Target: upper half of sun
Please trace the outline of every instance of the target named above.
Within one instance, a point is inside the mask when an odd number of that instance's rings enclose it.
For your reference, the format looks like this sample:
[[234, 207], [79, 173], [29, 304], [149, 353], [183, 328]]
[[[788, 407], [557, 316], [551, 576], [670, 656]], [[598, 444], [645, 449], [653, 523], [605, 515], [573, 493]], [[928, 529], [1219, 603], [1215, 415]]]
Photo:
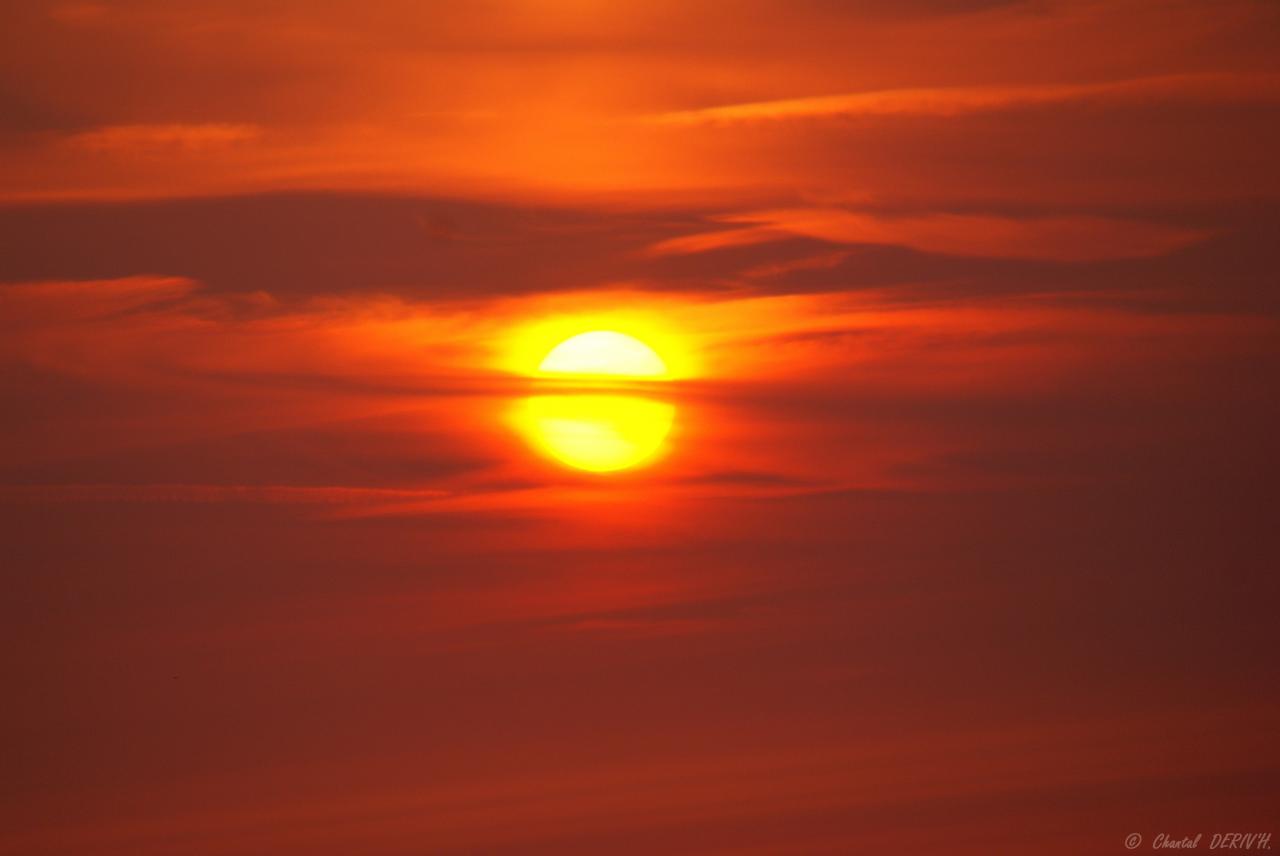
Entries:
[[669, 373], [668, 366], [654, 349], [635, 337], [617, 331], [597, 330], [577, 334], [561, 342], [549, 351], [538, 367], [539, 372], [585, 376], [604, 376], [653, 379], [667, 377]]

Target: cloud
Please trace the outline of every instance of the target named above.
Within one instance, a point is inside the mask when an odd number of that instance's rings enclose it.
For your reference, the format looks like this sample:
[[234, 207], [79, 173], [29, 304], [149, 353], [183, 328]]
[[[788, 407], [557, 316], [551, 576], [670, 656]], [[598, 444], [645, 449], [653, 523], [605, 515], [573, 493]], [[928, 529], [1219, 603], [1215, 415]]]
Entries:
[[7, 328], [16, 333], [46, 325], [58, 326], [69, 323], [111, 319], [115, 316], [163, 302], [188, 297], [199, 287], [197, 283], [184, 277], [133, 276], [110, 280], [72, 280], [0, 284], [0, 328]]
[[1060, 3], [783, 3], [753, 0], [750, 13], [735, 15], [726, 4], [622, 3], [588, 14], [573, 5], [534, 17], [509, 4], [432, 10], [402, 0], [380, 4], [376, 15], [348, 0], [302, 14], [291, 4], [265, 6], [234, 0], [212, 7], [139, 2], [112, 4], [87, 27], [74, 6], [14, 8], [0, 98], [10, 106], [0, 188], [6, 200], [163, 197], [306, 189], [434, 193], [469, 198], [654, 200], [748, 198], [804, 192], [836, 199], [969, 198], [1086, 198], [1125, 183], [1123, 198], [1249, 196], [1276, 190], [1263, 168], [1274, 148], [1274, 12], [1267, 3], [1229, 0], [1208, 5], [1160, 0]]
[[255, 140], [262, 135], [263, 129], [255, 125], [227, 123], [198, 123], [194, 124], [159, 124], [113, 125], [80, 132], [66, 138], [67, 145], [93, 152], [129, 152], [173, 149], [198, 150], [221, 147]]
[[314, 505], [352, 505], [421, 499], [444, 494], [440, 491], [338, 486], [181, 484], [88, 484], [20, 485], [0, 484], [0, 501], [25, 504], [64, 503], [108, 504], [125, 503], [207, 503]]
[[1047, 217], [1018, 219], [992, 216], [941, 214], [896, 217], [837, 209], [784, 209], [722, 216], [716, 219], [729, 223], [747, 223], [752, 225], [666, 239], [651, 246], [648, 251], [656, 256], [688, 254], [779, 240], [789, 236], [803, 236], [841, 244], [867, 244], [900, 246], [931, 253], [957, 256], [1066, 261], [1087, 261], [1158, 256], [1202, 240], [1213, 234], [1207, 230], [1097, 217]]
[[1154, 100], [1280, 102], [1280, 74], [1183, 74], [1083, 84], [911, 88], [785, 99], [710, 107], [654, 115], [646, 121], [672, 125], [791, 120], [830, 117], [932, 116], [945, 117], [1073, 102], [1134, 103]]
[[636, 248], [696, 228], [703, 212], [602, 210], [586, 207], [501, 204], [399, 194], [292, 193], [140, 202], [0, 205], [0, 281], [117, 279], [146, 271], [192, 278], [213, 291], [264, 291], [280, 296], [376, 290], [409, 296], [484, 297], [544, 290], [574, 290], [638, 276], [629, 255]]

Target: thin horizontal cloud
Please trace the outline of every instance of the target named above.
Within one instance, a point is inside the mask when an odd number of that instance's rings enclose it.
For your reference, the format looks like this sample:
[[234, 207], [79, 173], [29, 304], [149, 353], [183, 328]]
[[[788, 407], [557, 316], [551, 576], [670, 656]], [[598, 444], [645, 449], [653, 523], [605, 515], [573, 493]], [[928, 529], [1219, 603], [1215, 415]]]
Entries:
[[335, 486], [168, 484], [131, 485], [117, 484], [81, 484], [77, 485], [0, 485], [0, 502], [34, 503], [197, 503], [345, 505], [416, 499], [445, 495], [444, 491], [424, 489], [405, 489]]
[[[357, 300], [322, 298], [284, 304], [265, 294], [213, 295], [199, 291], [199, 284], [185, 278], [137, 276], [117, 279], [0, 284], [0, 328], [13, 327], [15, 332], [0, 347], [0, 353], [18, 354], [28, 363], [60, 373], [116, 382], [188, 386], [197, 375], [221, 384], [220, 378], [285, 373], [298, 381], [306, 377], [385, 377], [392, 354], [402, 370], [420, 377], [437, 377], [441, 370], [457, 364], [463, 352], [473, 358], [475, 349], [464, 342], [459, 313], [433, 312], [391, 297], [373, 296]], [[421, 343], [432, 342], [429, 355]]]
[[[78, 283], [29, 283], [0, 286], [0, 326], [20, 319], [22, 326], [3, 341], [0, 356], [50, 374], [131, 388], [180, 389], [192, 394], [237, 388], [254, 398], [289, 387], [337, 398], [352, 394], [392, 400], [409, 394], [417, 402], [433, 386], [451, 394], [509, 394], [522, 379], [525, 363], [513, 364], [533, 319], [580, 318], [605, 323], [640, 323], [615, 307], [646, 305], [675, 343], [701, 356], [690, 383], [713, 386], [734, 378], [812, 380], [840, 374], [857, 364], [864, 383], [876, 383], [876, 366], [894, 370], [880, 379], [896, 389], [914, 379], [935, 390], [940, 368], [930, 362], [947, 343], [983, 364], [1010, 342], [1035, 349], [1041, 358], [1033, 373], [1038, 381], [1054, 356], [1088, 362], [1098, 357], [1103, 335], [1122, 348], [1130, 337], [1203, 335], [1237, 337], [1271, 328], [1268, 317], [1166, 316], [1058, 304], [971, 297], [961, 305], [901, 307], [877, 293], [753, 294], [685, 294], [616, 289], [481, 301], [423, 301], [377, 294], [276, 301], [268, 295], [210, 294], [188, 279], [138, 277]], [[1016, 360], [984, 368], [986, 382], [1000, 386], [1024, 378], [1024, 367]], [[902, 375], [904, 357], [919, 357], [919, 370]], [[1086, 351], [1074, 346], [1077, 335], [1093, 343]], [[417, 382], [414, 387], [386, 383], [395, 379]], [[960, 353], [952, 353], [946, 364], [955, 369]], [[332, 386], [343, 379], [361, 384]], [[264, 376], [276, 382], [264, 389]]]
[[895, 217], [830, 208], [772, 210], [719, 217], [722, 222], [751, 224], [738, 228], [699, 233], [665, 240], [650, 246], [649, 253], [656, 256], [690, 254], [802, 236], [840, 244], [870, 244], [899, 246], [932, 253], [957, 256], [1070, 261], [1155, 257], [1210, 237], [1211, 231], [1120, 219], [1075, 216], [1019, 219], [993, 216], [941, 214]]
[[262, 135], [262, 129], [256, 125], [228, 123], [204, 123], [176, 124], [145, 124], [111, 125], [73, 134], [65, 141], [73, 148], [101, 152], [122, 152], [144, 150], [166, 150], [170, 149], [195, 150], [219, 147], [256, 140]]
[[905, 88], [832, 95], [762, 101], [664, 113], [646, 118], [651, 123], [680, 125], [753, 121], [769, 121], [822, 117], [869, 117], [913, 115], [942, 117], [1072, 102], [1099, 101], [1110, 103], [1143, 100], [1236, 101], [1280, 101], [1280, 74], [1181, 74], [1082, 84], [1065, 84]]
[[[553, 510], [570, 513], [586, 504], [596, 508], [609, 508], [637, 511], [645, 500], [620, 496], [607, 485], [495, 488], [483, 486], [476, 490], [428, 492], [416, 496], [408, 492], [403, 496], [388, 495], [383, 502], [371, 494], [369, 502], [350, 503], [333, 511], [332, 519], [359, 519], [385, 517], [410, 517], [435, 514], [483, 514]], [[891, 482], [887, 478], [865, 475], [839, 480], [818, 481], [818, 473], [802, 478], [779, 474], [770, 482], [745, 483], [739, 479], [695, 476], [682, 482], [664, 483], [662, 489], [663, 501], [691, 504], [729, 496], [741, 499], [774, 499], [843, 490], [902, 488], [906, 482]]]
[[183, 277], [132, 276], [109, 280], [55, 280], [0, 285], [0, 328], [32, 324], [57, 324], [101, 318], [188, 296], [198, 289], [198, 283]]

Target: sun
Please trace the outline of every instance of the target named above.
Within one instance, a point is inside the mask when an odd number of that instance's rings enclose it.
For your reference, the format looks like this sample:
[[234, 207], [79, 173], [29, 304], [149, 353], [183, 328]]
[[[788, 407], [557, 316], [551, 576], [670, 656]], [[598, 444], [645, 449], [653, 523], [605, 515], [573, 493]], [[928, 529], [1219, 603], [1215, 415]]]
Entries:
[[669, 370], [665, 362], [653, 348], [633, 336], [610, 330], [596, 330], [578, 334], [562, 341], [548, 352], [539, 365], [537, 370], [542, 373], [641, 378], [660, 378], [668, 376]]
[[[536, 350], [525, 340], [526, 367], [535, 365], [535, 387], [544, 391], [522, 398], [509, 414], [514, 426], [540, 453], [570, 468], [595, 473], [612, 473], [648, 465], [662, 456], [675, 421], [676, 406], [656, 396], [657, 386], [646, 386], [642, 395], [636, 381], [669, 381], [680, 375], [658, 350], [638, 337], [603, 324], [599, 327], [578, 322], [577, 331], [558, 320], [559, 329], [534, 330], [542, 345]], [[655, 334], [657, 341], [666, 344], [670, 340]], [[643, 332], [644, 339], [655, 340]]]

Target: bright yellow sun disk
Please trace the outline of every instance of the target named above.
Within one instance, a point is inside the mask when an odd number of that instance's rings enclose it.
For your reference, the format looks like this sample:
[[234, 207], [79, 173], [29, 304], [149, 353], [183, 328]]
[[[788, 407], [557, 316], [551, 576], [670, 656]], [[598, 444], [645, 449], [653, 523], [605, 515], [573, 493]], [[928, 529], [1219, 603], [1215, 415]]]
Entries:
[[574, 468], [594, 472], [611, 472], [638, 466], [658, 454], [673, 424], [675, 407], [668, 403], [637, 396], [607, 395], [543, 395], [524, 398], [516, 414], [517, 424], [536, 446], [551, 457]]
[[598, 330], [575, 335], [556, 345], [539, 364], [538, 370], [545, 373], [646, 378], [661, 378], [669, 374], [667, 365], [654, 349], [634, 337], [616, 331]]

